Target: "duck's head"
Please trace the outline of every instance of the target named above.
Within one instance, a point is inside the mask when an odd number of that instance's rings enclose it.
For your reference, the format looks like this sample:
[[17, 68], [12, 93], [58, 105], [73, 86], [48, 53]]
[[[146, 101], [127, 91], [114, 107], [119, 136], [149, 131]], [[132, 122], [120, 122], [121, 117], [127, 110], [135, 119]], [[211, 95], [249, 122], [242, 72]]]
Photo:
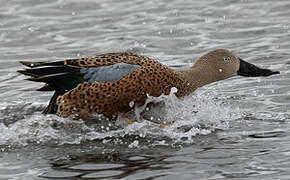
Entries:
[[210, 72], [214, 78], [217, 78], [214, 80], [220, 80], [228, 78], [233, 76], [238, 75], [249, 77], [266, 76], [268, 76], [281, 73], [278, 71], [274, 71], [267, 69], [260, 68], [254, 65], [243, 60], [230, 51], [223, 49], [219, 49], [212, 51], [204, 55], [197, 60], [193, 67], [200, 67], [205, 71], [210, 71]]

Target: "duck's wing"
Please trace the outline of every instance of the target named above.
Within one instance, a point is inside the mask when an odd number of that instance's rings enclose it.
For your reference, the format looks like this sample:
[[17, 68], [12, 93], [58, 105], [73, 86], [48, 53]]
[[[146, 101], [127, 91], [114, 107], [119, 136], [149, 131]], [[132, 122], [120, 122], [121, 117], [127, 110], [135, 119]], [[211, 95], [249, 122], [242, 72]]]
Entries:
[[140, 68], [145, 61], [150, 58], [141, 55], [130, 53], [111, 53], [107, 54], [103, 54], [92, 57], [76, 59], [68, 59], [63, 61], [49, 62], [33, 62], [21, 61], [21, 63], [29, 68], [22, 70], [17, 71], [25, 75], [31, 76], [27, 80], [39, 82], [43, 82], [46, 84], [37, 90], [40, 91], [55, 91], [48, 105], [43, 112], [46, 114], [50, 113], [54, 114], [57, 112], [57, 108], [56, 101], [58, 97], [64, 94], [64, 93], [73, 89], [79, 85], [85, 82], [113, 81], [119, 79], [128, 74]]
[[80, 69], [81, 74], [83, 74], [83, 80], [89, 82], [109, 82], [114, 81], [121, 78], [126, 75], [132, 72], [133, 71], [137, 70], [141, 67], [138, 65], [123, 63], [116, 63], [116, 64], [104, 66], [95, 67], [83, 68]]
[[79, 84], [84, 82], [88, 82], [105, 81], [105, 82], [114, 81], [121, 78], [131, 72], [139, 69], [142, 65], [148, 58], [137, 54], [129, 53], [110, 53], [106, 54], [103, 54], [93, 57], [74, 59], [68, 59], [63, 61], [51, 62], [33, 62], [21, 61], [21, 63], [30, 69], [19, 70], [18, 72], [32, 77], [26, 80], [41, 82], [47, 83], [38, 90], [43, 91], [57, 90], [65, 92], [74, 88]]

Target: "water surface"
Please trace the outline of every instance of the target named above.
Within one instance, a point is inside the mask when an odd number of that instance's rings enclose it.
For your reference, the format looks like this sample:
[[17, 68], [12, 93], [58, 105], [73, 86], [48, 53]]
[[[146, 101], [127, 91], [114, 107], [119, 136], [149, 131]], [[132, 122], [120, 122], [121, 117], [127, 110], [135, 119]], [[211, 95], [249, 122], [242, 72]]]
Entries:
[[[0, 64], [0, 179], [126, 179], [286, 179], [290, 179], [290, 156], [289, 135], [290, 81], [289, 65], [290, 59], [290, 27], [289, 14], [290, 2], [286, 0], [269, 1], [271, 0], [233, 0], [229, 1], [215, 0], [200, 1], [156, 0], [141, 1], [91, 0], [80, 1], [52, 0], [0, 0]], [[26, 78], [15, 71], [22, 68], [18, 61], [22, 60], [33, 61], [50, 61], [90, 56], [100, 53], [130, 51], [153, 57], [172, 68], [189, 67], [200, 55], [217, 48], [225, 48], [231, 50], [247, 61], [263, 67], [281, 71], [280, 75], [256, 78], [235, 77], [203, 87], [184, 99], [177, 99], [173, 96], [160, 98], [165, 100], [166, 108], [161, 114], [163, 118], [176, 121], [172, 126], [162, 129], [147, 121], [139, 122], [121, 129], [112, 122], [87, 123], [66, 118], [60, 118], [53, 115], [42, 115], [41, 111], [49, 100], [51, 93], [43, 93], [34, 91], [40, 84], [22, 80]]]

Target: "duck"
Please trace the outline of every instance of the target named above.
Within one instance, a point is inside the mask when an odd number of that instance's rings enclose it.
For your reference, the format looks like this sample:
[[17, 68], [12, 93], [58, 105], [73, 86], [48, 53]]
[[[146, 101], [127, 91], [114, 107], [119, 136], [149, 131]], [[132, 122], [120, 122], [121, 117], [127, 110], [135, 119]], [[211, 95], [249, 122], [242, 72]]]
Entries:
[[101, 54], [91, 57], [72, 59], [68, 59], [60, 61], [44, 62], [19, 61], [28, 68], [17, 71], [20, 73], [31, 77], [26, 80], [45, 83], [38, 91], [55, 91], [47, 106], [43, 111], [44, 114], [55, 114], [61, 117], [67, 117], [74, 114], [92, 115], [93, 114], [101, 114], [110, 119], [125, 114], [130, 111], [135, 107], [144, 105], [148, 96], [157, 97], [163, 94], [168, 95], [172, 88], [176, 88], [175, 95], [179, 98], [187, 96], [193, 92], [198, 88], [211, 83], [222, 80], [238, 75], [248, 77], [269, 76], [281, 73], [280, 72], [262, 68], [243, 60], [231, 51], [224, 49], [216, 49], [205, 54], [196, 60], [194, 64], [190, 67], [179, 69], [173, 69], [150, 57], [131, 52], [111, 53]]

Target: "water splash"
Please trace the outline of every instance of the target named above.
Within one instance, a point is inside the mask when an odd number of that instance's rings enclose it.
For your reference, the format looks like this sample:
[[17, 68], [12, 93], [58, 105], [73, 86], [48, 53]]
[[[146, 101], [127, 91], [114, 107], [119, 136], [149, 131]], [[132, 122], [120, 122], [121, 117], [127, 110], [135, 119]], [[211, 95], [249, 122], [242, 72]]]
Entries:
[[205, 135], [210, 133], [218, 129], [227, 129], [229, 126], [229, 122], [234, 119], [237, 119], [238, 110], [225, 105], [223, 101], [218, 101], [214, 98], [218, 95], [213, 92], [205, 91], [196, 91], [195, 93], [182, 99], [179, 99], [171, 95], [171, 97], [166, 100], [167, 108], [167, 119], [170, 119], [175, 122], [170, 126], [164, 129], [163, 133], [167, 136], [170, 137], [176, 141], [185, 143], [189, 143], [193, 142], [193, 137], [199, 134]]
[[[94, 122], [87, 122], [80, 120], [73, 120], [73, 118], [61, 118], [54, 115], [44, 115], [39, 112], [31, 112], [43, 108], [44, 105], [35, 103], [29, 104], [22, 102], [12, 105], [3, 104], [0, 111], [2, 119], [0, 122], [0, 131], [2, 135], [0, 138], [0, 146], [25, 146], [30, 144], [51, 145], [74, 144], [80, 144], [89, 141], [97, 141], [103, 144], [127, 144], [130, 148], [142, 146], [142, 142], [150, 142], [151, 145], [164, 145], [180, 143], [192, 143], [196, 134], [208, 134], [217, 129], [224, 129], [228, 128], [230, 120], [233, 119], [232, 115], [235, 110], [225, 105], [220, 101], [215, 98], [216, 94], [201, 90], [191, 95], [181, 99], [176, 98], [173, 90], [169, 96], [163, 95], [159, 97], [149, 97], [147, 103], [157, 102], [163, 104], [160, 107], [154, 108], [143, 107], [135, 110], [133, 114], [137, 115], [139, 121], [131, 125], [120, 127], [117, 122], [111, 122], [105, 119], [94, 120]], [[153, 119], [162, 122], [164, 121], [173, 123], [169, 126], [164, 128], [159, 128], [158, 124], [152, 122]], [[9, 118], [14, 120], [7, 124], [3, 122]]]

